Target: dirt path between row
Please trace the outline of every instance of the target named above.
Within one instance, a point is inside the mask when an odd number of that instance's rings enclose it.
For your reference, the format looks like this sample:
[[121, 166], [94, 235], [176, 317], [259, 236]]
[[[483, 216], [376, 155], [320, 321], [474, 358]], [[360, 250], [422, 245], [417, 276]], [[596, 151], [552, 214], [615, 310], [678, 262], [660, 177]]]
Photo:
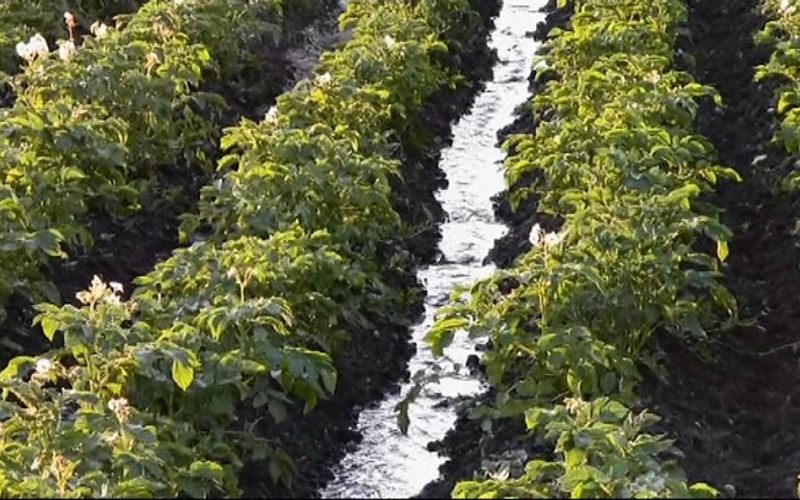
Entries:
[[676, 444], [685, 455], [681, 461], [692, 481], [706, 481], [736, 497], [795, 497], [800, 456], [800, 352], [787, 346], [800, 340], [800, 250], [793, 229], [800, 213], [797, 196], [779, 192], [775, 189], [791, 164], [783, 150], [772, 144], [774, 87], [753, 82], [755, 67], [769, 59], [769, 49], [753, 45], [753, 36], [766, 24], [757, 0], [692, 1], [690, 16], [691, 41], [682, 41], [683, 49], [697, 60], [693, 73], [701, 83], [712, 85], [721, 93], [725, 106], [720, 111], [704, 105], [696, 129], [715, 144], [722, 164], [735, 168], [744, 179], [741, 183], [723, 183], [711, 201], [724, 210], [723, 220], [734, 232], [729, 261], [725, 269], [727, 284], [740, 303], [740, 316], [754, 324], [718, 334], [707, 352], [708, 360], [671, 339], [658, 339], [665, 355], [666, 382], [647, 381], [644, 386], [645, 405], [663, 417], [660, 429], [677, 438]]

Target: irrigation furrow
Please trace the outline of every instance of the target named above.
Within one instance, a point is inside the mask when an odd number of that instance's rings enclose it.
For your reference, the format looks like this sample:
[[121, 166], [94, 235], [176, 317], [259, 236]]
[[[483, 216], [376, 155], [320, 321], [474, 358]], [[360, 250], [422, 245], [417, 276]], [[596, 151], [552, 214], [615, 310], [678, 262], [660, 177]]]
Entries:
[[[467, 283], [491, 273], [493, 266], [484, 266], [482, 262], [494, 241], [503, 233], [503, 226], [495, 221], [490, 197], [504, 186], [500, 167], [503, 155], [496, 143], [496, 131], [509, 121], [521, 95], [526, 93], [528, 71], [536, 43], [524, 35], [543, 16], [536, 11], [543, 3], [524, 0], [505, 0], [490, 45], [497, 50], [500, 61], [495, 68], [493, 79], [476, 99], [472, 109], [453, 129], [453, 144], [444, 151], [440, 163], [447, 176], [448, 187], [437, 195], [448, 215], [447, 222], [443, 225], [440, 249], [444, 259], [420, 272], [428, 290], [424, 321], [414, 329], [413, 335], [418, 347], [409, 367], [412, 373], [429, 368], [436, 363], [423, 338], [433, 322], [433, 315], [439, 305], [444, 303], [455, 285]], [[337, 476], [322, 493], [325, 498], [360, 497], [407, 497], [415, 494], [438, 475], [437, 468], [443, 459], [427, 449], [428, 441], [441, 438], [456, 419], [443, 403], [445, 398], [477, 392], [479, 385], [476, 380], [466, 376], [466, 380], [450, 378], [427, 388], [410, 410], [411, 426], [407, 436], [402, 435], [396, 423], [394, 408], [412, 387], [413, 383], [406, 384], [399, 394], [390, 395], [378, 405], [362, 412], [358, 429], [365, 437], [335, 472]], [[471, 341], [466, 341], [451, 353], [451, 358], [462, 365], [462, 374], [468, 371], [464, 364], [473, 347]]]

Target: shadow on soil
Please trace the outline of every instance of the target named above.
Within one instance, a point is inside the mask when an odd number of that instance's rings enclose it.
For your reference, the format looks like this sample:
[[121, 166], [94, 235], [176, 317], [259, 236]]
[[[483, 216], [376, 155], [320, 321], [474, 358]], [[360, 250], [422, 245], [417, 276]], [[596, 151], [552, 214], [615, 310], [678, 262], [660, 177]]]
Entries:
[[699, 82], [714, 86], [722, 95], [724, 106], [720, 112], [707, 105], [701, 108], [696, 129], [715, 143], [721, 164], [735, 168], [744, 180], [740, 183], [723, 182], [712, 201], [724, 210], [721, 218], [735, 232], [730, 247], [730, 259], [725, 269], [727, 285], [740, 303], [740, 316], [756, 324], [718, 334], [704, 352], [704, 360], [677, 340], [663, 337], [658, 340], [667, 379], [658, 381], [651, 378], [644, 384], [645, 405], [663, 417], [658, 429], [676, 438], [676, 444], [686, 456], [681, 462], [692, 481], [704, 481], [742, 497], [794, 497], [800, 464], [800, 380], [798, 349], [788, 347], [800, 340], [800, 250], [793, 229], [800, 214], [798, 195], [780, 192], [777, 187], [792, 165], [782, 148], [769, 144], [774, 128], [775, 84], [756, 84], [753, 79], [755, 67], [768, 61], [770, 48], [753, 46], [753, 36], [766, 24], [756, 0], [730, 0], [724, 3], [707, 0], [693, 3], [690, 13], [691, 40], [681, 41], [697, 62], [693, 71]]

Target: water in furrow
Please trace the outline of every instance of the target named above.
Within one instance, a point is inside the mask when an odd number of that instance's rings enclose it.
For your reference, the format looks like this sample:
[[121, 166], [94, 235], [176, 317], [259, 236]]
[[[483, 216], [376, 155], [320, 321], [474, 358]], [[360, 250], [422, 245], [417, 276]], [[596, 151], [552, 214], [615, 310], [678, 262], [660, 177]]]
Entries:
[[[501, 164], [504, 156], [497, 144], [496, 132], [513, 121], [513, 110], [529, 96], [527, 78], [536, 46], [530, 34], [545, 16], [539, 12], [546, 0], [505, 0], [490, 41], [499, 58], [492, 80], [477, 97], [471, 110], [453, 128], [453, 144], [443, 152], [441, 163], [449, 182], [449, 187], [437, 195], [448, 215], [440, 247], [444, 258], [442, 263], [429, 266], [419, 273], [428, 290], [424, 320], [414, 328], [413, 339], [418, 345], [416, 356], [411, 359], [409, 368], [412, 374], [442, 362], [435, 359], [423, 339], [431, 325], [437, 307], [444, 305], [455, 285], [472, 282], [491, 273], [494, 267], [482, 263], [496, 239], [504, 233], [504, 226], [495, 221], [490, 197], [505, 188]], [[403, 435], [397, 426], [394, 408], [413, 385], [409, 383], [396, 395], [389, 396], [373, 408], [367, 408], [361, 413], [358, 426], [364, 438], [354, 451], [345, 457], [334, 472], [335, 477], [321, 493], [323, 498], [367, 498], [408, 497], [415, 495], [429, 482], [438, 477], [438, 468], [443, 459], [426, 449], [427, 443], [442, 438], [456, 420], [451, 406], [441, 404], [443, 399], [476, 393], [481, 389], [480, 382], [465, 374], [452, 376], [426, 388], [409, 410], [411, 425], [407, 435]], [[474, 353], [474, 341], [458, 337], [448, 351], [448, 357], [464, 366], [468, 354]]]

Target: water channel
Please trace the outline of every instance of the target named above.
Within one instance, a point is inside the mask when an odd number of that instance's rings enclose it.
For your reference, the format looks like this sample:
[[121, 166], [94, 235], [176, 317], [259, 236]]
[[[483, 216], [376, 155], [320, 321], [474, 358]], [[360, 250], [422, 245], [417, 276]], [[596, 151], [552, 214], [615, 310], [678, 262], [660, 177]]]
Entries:
[[[504, 233], [504, 227], [494, 219], [491, 197], [505, 188], [501, 167], [504, 155], [497, 145], [496, 132], [513, 121], [513, 110], [529, 96], [527, 79], [537, 44], [530, 35], [544, 16], [540, 11], [546, 0], [505, 0], [490, 41], [500, 58], [494, 69], [493, 79], [477, 97], [472, 108], [453, 128], [453, 144], [443, 152], [441, 163], [449, 182], [448, 188], [438, 193], [438, 198], [449, 216], [442, 228], [443, 235], [440, 249], [444, 256], [443, 263], [429, 266], [419, 273], [428, 290], [424, 320], [413, 329], [413, 339], [417, 344], [417, 354], [411, 359], [409, 368], [412, 374], [443, 360], [435, 360], [423, 339], [431, 325], [436, 308], [445, 303], [456, 284], [470, 283], [493, 272], [493, 266], [481, 264], [495, 241]], [[442, 438], [455, 422], [455, 414], [452, 408], [439, 404], [446, 398], [477, 393], [482, 388], [477, 380], [467, 376], [463, 367], [461, 376], [449, 377], [427, 388], [409, 409], [411, 424], [407, 436], [401, 433], [396, 423], [395, 406], [413, 385], [404, 386], [400, 395], [389, 396], [376, 406], [362, 411], [358, 425], [364, 439], [353, 452], [346, 456], [334, 471], [335, 477], [321, 493], [323, 498], [406, 498], [418, 494], [426, 484], [438, 477], [438, 468], [444, 459], [426, 449], [427, 443]], [[463, 366], [468, 355], [474, 353], [473, 341], [457, 337], [446, 355]]]

